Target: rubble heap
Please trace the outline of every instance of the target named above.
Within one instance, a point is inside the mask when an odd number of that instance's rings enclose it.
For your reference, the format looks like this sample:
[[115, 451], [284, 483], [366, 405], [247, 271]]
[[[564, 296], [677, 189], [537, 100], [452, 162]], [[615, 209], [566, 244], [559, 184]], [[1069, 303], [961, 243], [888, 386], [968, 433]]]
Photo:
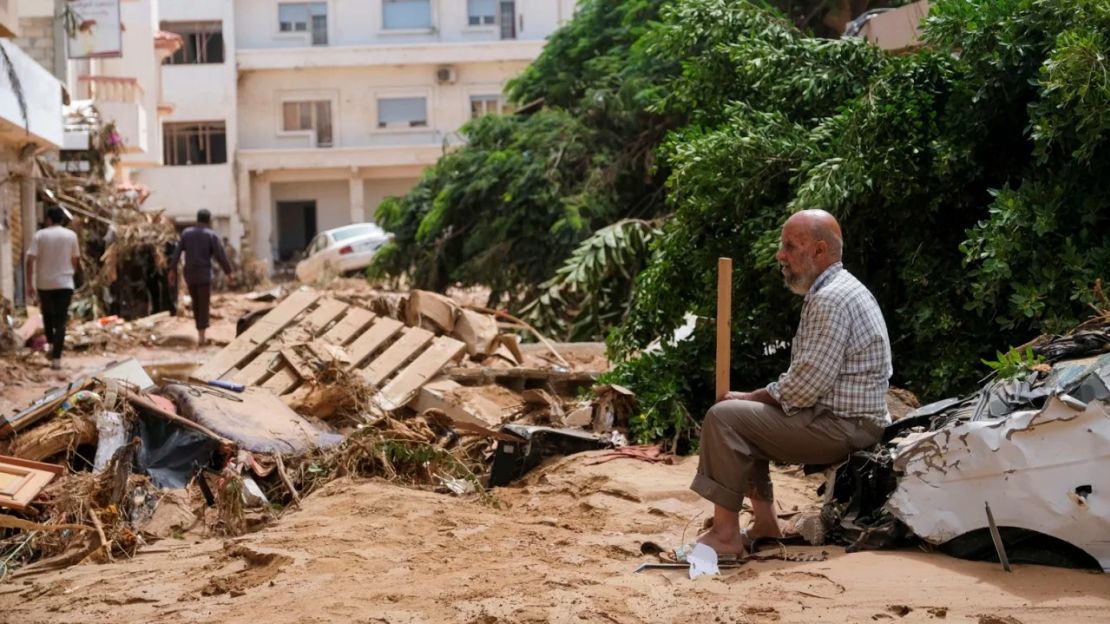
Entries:
[[40, 475], [12, 497], [0, 496], [0, 530], [0, 574], [24, 574], [87, 560], [101, 562], [128, 555], [156, 540], [190, 531], [211, 535], [234, 535], [260, 527], [313, 490], [340, 476], [375, 476], [447, 493], [488, 497], [487, 487], [508, 484], [550, 456], [621, 445], [634, 398], [623, 389], [603, 388], [597, 407], [576, 397], [602, 370], [576, 370], [571, 361], [605, 362], [599, 345], [589, 346], [593, 355], [575, 354], [583, 345], [520, 344], [516, 331], [531, 331], [503, 313], [462, 307], [445, 297], [421, 291], [400, 294], [332, 291], [328, 297], [304, 288], [283, 298], [280, 289], [252, 297], [275, 300], [270, 308], [245, 315], [236, 339], [198, 368], [151, 375], [134, 360], [114, 364], [50, 392], [18, 414], [3, 418], [0, 434], [0, 466]]

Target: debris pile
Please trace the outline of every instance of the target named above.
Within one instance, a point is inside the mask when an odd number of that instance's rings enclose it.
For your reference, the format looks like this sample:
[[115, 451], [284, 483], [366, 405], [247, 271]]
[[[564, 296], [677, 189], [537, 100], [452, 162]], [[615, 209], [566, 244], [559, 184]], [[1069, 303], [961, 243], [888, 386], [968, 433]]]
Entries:
[[[0, 574], [26, 574], [84, 561], [102, 562], [129, 555], [152, 541], [193, 531], [211, 535], [237, 535], [268, 523], [279, 510], [336, 477], [370, 475], [458, 495], [486, 496], [484, 488], [508, 484], [551, 456], [623, 445], [621, 430], [634, 397], [624, 389], [601, 388], [598, 407], [575, 397], [603, 370], [574, 370], [569, 361], [605, 362], [599, 345], [520, 344], [516, 331], [533, 331], [502, 313], [464, 308], [433, 293], [344, 296], [341, 290], [326, 296], [305, 288], [285, 296], [277, 289], [247, 297], [268, 310], [248, 313], [237, 337], [199, 367], [169, 372], [141, 367], [135, 359], [115, 364], [54, 389], [18, 413], [4, 418], [0, 433], [0, 462], [33, 464], [42, 476], [9, 500], [1, 497]], [[82, 324], [72, 333], [78, 345], [124, 344], [144, 332], [153, 337], [169, 315], [164, 312], [134, 321], [109, 318]], [[658, 453], [637, 452], [620, 456], [656, 461]], [[597, 422], [606, 423], [604, 435], [586, 430]]]

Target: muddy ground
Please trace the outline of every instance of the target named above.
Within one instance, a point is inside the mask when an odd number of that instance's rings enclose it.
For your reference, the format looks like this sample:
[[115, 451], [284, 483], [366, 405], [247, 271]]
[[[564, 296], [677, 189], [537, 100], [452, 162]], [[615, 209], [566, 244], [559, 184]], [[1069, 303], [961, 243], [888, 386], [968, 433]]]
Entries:
[[[482, 624], [505, 623], [774, 622], [977, 622], [981, 624], [1106, 622], [1110, 601], [1110, 576], [1088, 572], [1019, 565], [1009, 574], [996, 565], [957, 560], [941, 554], [909, 551], [844, 554], [840, 548], [795, 548], [791, 551], [828, 552], [828, 560], [812, 562], [754, 561], [743, 568], [691, 581], [678, 571], [635, 573], [641, 542], [678, 543], [707, 508], [686, 487], [697, 465], [693, 457], [673, 466], [651, 465], [625, 459], [590, 466], [594, 454], [577, 455], [532, 475], [524, 485], [495, 491], [496, 504], [401, 488], [378, 480], [333, 482], [263, 531], [231, 540], [193, 536], [159, 542], [128, 561], [105, 565], [83, 565], [57, 573], [15, 579], [0, 586], [0, 611], [12, 622], [256, 622], [301, 624], [334, 622], [417, 623], [450, 622]], [[812, 483], [779, 472], [776, 476], [781, 502], [787, 507], [807, 504]]]
[[[529, 475], [521, 484], [496, 490], [490, 499], [463, 498], [406, 488], [378, 480], [340, 480], [325, 486], [262, 530], [231, 540], [193, 533], [151, 544], [131, 560], [102, 565], [87, 564], [52, 573], [10, 578], [0, 584], [0, 621], [22, 624], [92, 622], [413, 623], [455, 622], [477, 624], [540, 622], [629, 624], [644, 622], [975, 622], [981, 624], [1110, 622], [1110, 575], [1018, 564], [1007, 574], [995, 564], [960, 561], [936, 552], [896, 551], [845, 554], [841, 548], [790, 548], [790, 552], [828, 553], [822, 562], [761, 561], [692, 582], [680, 571], [632, 573], [646, 558], [639, 550], [645, 540], [673, 546], [691, 538], [709, 508], [686, 488], [696, 468], [696, 457], [668, 466], [623, 459], [597, 464], [597, 452], [559, 460]], [[79, 372], [132, 354], [146, 364], [202, 360], [219, 347], [146, 347], [72, 355], [61, 373], [50, 371], [41, 357], [9, 362], [2, 378], [4, 412]], [[784, 511], [814, 502], [815, 481], [777, 470], [776, 489]], [[217, 320], [212, 334], [229, 331], [231, 318]]]

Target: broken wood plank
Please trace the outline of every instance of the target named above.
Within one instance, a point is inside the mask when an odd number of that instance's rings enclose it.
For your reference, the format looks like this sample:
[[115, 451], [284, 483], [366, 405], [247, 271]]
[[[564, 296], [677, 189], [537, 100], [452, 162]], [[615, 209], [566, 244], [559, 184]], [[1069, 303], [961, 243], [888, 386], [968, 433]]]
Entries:
[[293, 293], [283, 301], [273, 310], [241, 334], [213, 358], [191, 374], [192, 379], [204, 382], [220, 378], [252, 356], [268, 341], [280, 332], [299, 315], [317, 301], [318, 293], [306, 290]]
[[64, 416], [54, 418], [38, 427], [31, 428], [15, 438], [8, 451], [13, 456], [34, 461], [42, 461], [60, 454], [68, 449], [74, 449], [82, 445], [94, 444], [98, 438], [96, 424], [92, 418], [77, 415], [72, 412]]
[[246, 385], [259, 385], [271, 374], [280, 371], [285, 363], [277, 359], [277, 354], [283, 349], [297, 343], [312, 340], [320, 331], [344, 312], [348, 304], [329, 298], [324, 298], [316, 309], [312, 310], [305, 318], [278, 336], [272, 338], [260, 353], [244, 367], [231, 375], [231, 380]]
[[347, 348], [350, 359], [349, 367], [353, 369], [359, 368], [363, 361], [403, 328], [404, 324], [394, 319], [386, 317], [379, 317], [370, 328], [352, 342]]
[[18, 432], [28, 428], [43, 418], [53, 413], [69, 396], [78, 391], [89, 388], [95, 381], [91, 376], [81, 376], [63, 387], [51, 389], [28, 407], [11, 417], [0, 416], [0, 438], [7, 438]]
[[280, 361], [280, 354], [276, 344], [267, 348], [257, 355], [245, 366], [230, 375], [230, 380], [245, 385], [257, 385], [267, 378], [270, 374], [278, 370], [285, 364]]
[[431, 331], [416, 327], [411, 327], [403, 330], [402, 336], [395, 343], [391, 345], [378, 357], [371, 362], [362, 372], [363, 379], [373, 387], [377, 387], [393, 373], [399, 369], [410, 359], [419, 353], [427, 345], [432, 341], [435, 336]]
[[443, 371], [444, 376], [456, 381], [478, 384], [494, 383], [499, 379], [527, 379], [589, 383], [595, 381], [602, 374], [598, 372], [580, 371], [556, 371], [548, 369], [531, 368], [523, 367], [503, 368], [483, 367], [479, 368], [465, 367], [451, 367]]
[[279, 370], [263, 383], [261, 387], [268, 390], [279, 396], [293, 389], [301, 380], [291, 367], [285, 366]]
[[322, 336], [322, 340], [328, 343], [340, 346], [344, 346], [365, 330], [376, 317], [373, 312], [359, 307], [351, 307], [342, 319]]
[[294, 347], [287, 347], [280, 350], [282, 356], [286, 363], [286, 366], [292, 369], [296, 376], [303, 380], [307, 380], [315, 377], [315, 372], [309, 364], [296, 351]]
[[420, 387], [436, 375], [451, 361], [456, 361], [467, 349], [466, 343], [444, 336], [434, 338], [430, 347], [424, 351], [383, 388], [378, 397], [378, 404], [386, 411], [398, 409], [413, 399]]
[[292, 340], [287, 339], [286, 342], [296, 342], [310, 340], [319, 334], [333, 321], [339, 318], [347, 308], [347, 304], [331, 298], [325, 298], [320, 301], [320, 305], [305, 317], [305, 319], [295, 325], [292, 331]]

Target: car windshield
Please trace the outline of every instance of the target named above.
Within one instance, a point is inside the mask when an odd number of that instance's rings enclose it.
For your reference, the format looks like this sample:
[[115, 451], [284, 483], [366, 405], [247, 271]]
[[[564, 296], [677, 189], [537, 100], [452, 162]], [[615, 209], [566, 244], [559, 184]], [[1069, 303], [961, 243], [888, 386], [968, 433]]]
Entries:
[[371, 223], [367, 223], [335, 230], [329, 233], [332, 239], [337, 242], [360, 236], [369, 235], [376, 235], [385, 236], [385, 233], [380, 226]]

